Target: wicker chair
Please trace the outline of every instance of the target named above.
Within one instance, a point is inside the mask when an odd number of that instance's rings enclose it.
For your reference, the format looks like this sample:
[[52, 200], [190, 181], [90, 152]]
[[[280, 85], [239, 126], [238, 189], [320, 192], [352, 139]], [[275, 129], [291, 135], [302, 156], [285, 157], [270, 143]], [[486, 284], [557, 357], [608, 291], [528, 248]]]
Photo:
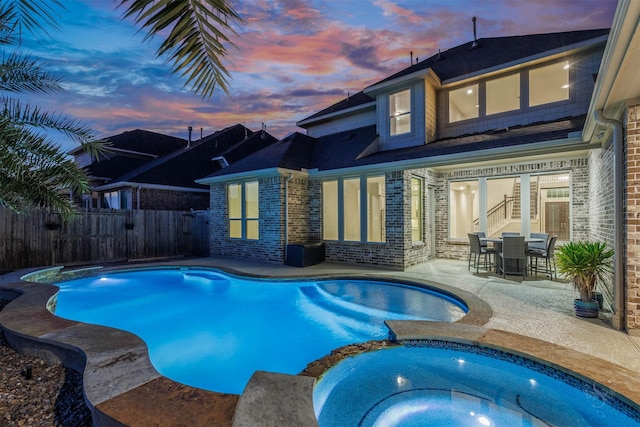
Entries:
[[[477, 234], [473, 233], [468, 233], [468, 235], [470, 246], [470, 250], [468, 264], [468, 271], [472, 266], [476, 268], [476, 271], [478, 274], [480, 265], [481, 257], [484, 257], [484, 268], [485, 270], [489, 269], [491, 265], [493, 265], [491, 258], [492, 254], [495, 257], [496, 251], [491, 248], [482, 247], [480, 242], [480, 238]], [[472, 257], [473, 259], [473, 265], [472, 262]]]
[[[531, 270], [537, 274], [540, 269], [553, 280], [553, 279], [558, 277], [557, 276], [554, 255], [555, 247], [558, 236], [553, 236], [549, 241], [547, 246], [545, 250], [540, 252], [529, 252], [529, 256], [531, 257]], [[540, 267], [539, 266], [538, 262], [541, 258], [545, 260], [544, 268]]]
[[542, 254], [546, 252], [549, 241], [549, 233], [530, 233], [530, 237], [533, 239], [539, 239], [543, 241], [539, 242], [531, 242], [527, 244], [527, 254], [529, 257], [529, 270], [531, 273], [534, 269], [533, 262], [535, 257]]
[[[507, 273], [507, 267], [512, 267], [515, 263], [516, 269], [508, 272], [510, 275], [515, 274], [520, 275], [521, 273], [524, 279], [526, 277], [527, 269], [527, 257], [525, 240], [525, 236], [503, 236], [502, 249], [500, 253], [500, 267], [503, 277], [505, 277]], [[507, 262], [509, 259], [511, 262]]]

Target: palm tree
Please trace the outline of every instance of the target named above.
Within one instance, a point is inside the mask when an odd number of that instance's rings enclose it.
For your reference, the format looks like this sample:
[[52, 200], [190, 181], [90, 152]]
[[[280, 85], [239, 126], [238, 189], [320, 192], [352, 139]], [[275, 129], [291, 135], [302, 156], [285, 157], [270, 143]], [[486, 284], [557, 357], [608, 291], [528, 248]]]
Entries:
[[[16, 95], [23, 93], [50, 94], [62, 90], [58, 79], [44, 70], [41, 64], [16, 49], [8, 53], [5, 48], [0, 63], [0, 204], [18, 212], [24, 212], [34, 208], [43, 207], [59, 212], [63, 218], [68, 219], [73, 215], [74, 205], [68, 191], [75, 193], [85, 192], [89, 189], [86, 175], [60, 148], [50, 137], [52, 131], [62, 134], [78, 143], [89, 153], [96, 155], [103, 150], [103, 145], [95, 140], [91, 130], [77, 121], [58, 114], [43, 111], [36, 106], [21, 103]], [[16, 46], [20, 40], [16, 33], [37, 24], [38, 14], [46, 9], [32, 8], [31, 20], [24, 20], [16, 4], [4, 2], [0, 5], [0, 46]]]
[[[43, 207], [59, 212], [64, 220], [73, 218], [74, 204], [68, 194], [69, 189], [74, 195], [89, 190], [86, 174], [73, 163], [47, 135], [50, 129], [66, 135], [95, 157], [106, 148], [104, 144], [94, 139], [93, 131], [74, 120], [58, 114], [42, 111], [36, 106], [20, 103], [15, 94], [24, 93], [54, 93], [62, 90], [58, 79], [45, 71], [38, 62], [16, 50], [0, 59], [0, 100], [2, 111], [0, 118], [0, 205], [22, 212], [35, 207]], [[168, 62], [172, 62], [172, 72], [181, 74], [195, 93], [210, 99], [216, 87], [228, 92], [227, 81], [228, 73], [221, 60], [227, 54], [226, 45], [231, 45], [227, 33], [233, 33], [233, 25], [242, 21], [227, 0], [113, 0], [127, 8], [123, 18], [133, 17], [136, 23], [148, 31], [146, 39], [168, 31], [168, 36], [157, 51], [158, 56], [169, 55]], [[48, 36], [46, 26], [57, 28], [58, 10], [65, 8], [60, 0], [0, 0], [0, 45], [6, 46], [19, 44], [19, 36], [24, 29], [38, 36]]]

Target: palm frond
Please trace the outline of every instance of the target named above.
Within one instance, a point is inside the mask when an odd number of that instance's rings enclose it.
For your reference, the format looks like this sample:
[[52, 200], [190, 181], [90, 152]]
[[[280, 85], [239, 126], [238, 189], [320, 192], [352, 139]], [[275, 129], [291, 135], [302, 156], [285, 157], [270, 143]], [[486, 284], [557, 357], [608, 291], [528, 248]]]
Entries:
[[[0, 124], [0, 204], [22, 213], [28, 209], [45, 207], [59, 212], [64, 219], [72, 218], [75, 207], [69, 196], [69, 189], [75, 194], [87, 192], [89, 188], [88, 179], [84, 171], [80, 168], [53, 143], [43, 136], [30, 132], [26, 129], [14, 126], [7, 120], [3, 120]], [[11, 136], [11, 140], [6, 139], [5, 136]]]
[[221, 60], [227, 53], [226, 45], [232, 45], [227, 34], [235, 33], [232, 24], [242, 22], [241, 18], [233, 9], [227, 0], [120, 0], [120, 6], [128, 4], [124, 17], [134, 17], [135, 23], [148, 30], [145, 39], [152, 38], [162, 31], [170, 29], [170, 33], [158, 49], [157, 56], [169, 55], [167, 62], [171, 63], [172, 72], [179, 73], [186, 78], [185, 86], [190, 86], [193, 91], [206, 99], [210, 98], [217, 87], [228, 93], [228, 80], [229, 74]]
[[31, 33], [37, 38], [50, 37], [45, 27], [50, 27], [55, 29], [59, 29], [58, 19], [60, 16], [60, 11], [66, 9], [60, 0], [9, 0], [9, 6], [15, 13], [15, 22], [18, 28], [23, 28]]
[[44, 94], [58, 92], [62, 90], [59, 77], [53, 75], [45, 70], [40, 63], [29, 56], [16, 51], [14, 51], [0, 62], [0, 90], [5, 91], [21, 93], [27, 92]]

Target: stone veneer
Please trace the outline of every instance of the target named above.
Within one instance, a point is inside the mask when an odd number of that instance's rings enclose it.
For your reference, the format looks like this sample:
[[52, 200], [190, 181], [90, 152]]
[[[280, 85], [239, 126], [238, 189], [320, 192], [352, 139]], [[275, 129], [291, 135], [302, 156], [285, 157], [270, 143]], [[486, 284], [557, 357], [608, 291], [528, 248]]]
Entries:
[[220, 255], [282, 263], [284, 259], [284, 193], [285, 177], [279, 176], [259, 178], [259, 240], [229, 239], [228, 221], [227, 190], [226, 184], [212, 184], [210, 194], [210, 251], [211, 255]]
[[[614, 217], [613, 213], [614, 199], [614, 194], [612, 190], [614, 186], [613, 155], [613, 149], [612, 138], [601, 148], [591, 150], [588, 157], [589, 165], [589, 241], [600, 242], [606, 242], [612, 249], [614, 246]], [[614, 298], [614, 282], [613, 277], [609, 277], [607, 281], [599, 286], [599, 290], [603, 295], [605, 307], [613, 312]]]
[[640, 105], [628, 106], [626, 120], [626, 174], [625, 178], [626, 198], [625, 228], [626, 232], [626, 297], [626, 327], [628, 332], [633, 335], [640, 335]]

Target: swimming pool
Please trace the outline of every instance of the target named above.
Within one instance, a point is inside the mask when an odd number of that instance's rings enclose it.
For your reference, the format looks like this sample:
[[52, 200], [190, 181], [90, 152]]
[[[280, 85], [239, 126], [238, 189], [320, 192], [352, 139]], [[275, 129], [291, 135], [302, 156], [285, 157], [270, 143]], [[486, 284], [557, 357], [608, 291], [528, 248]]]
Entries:
[[525, 426], [529, 427], [546, 426], [580, 427], [591, 426], [640, 426], [638, 411], [617, 400], [596, 384], [588, 384], [576, 378], [528, 359], [489, 349], [482, 350], [470, 345], [457, 344], [451, 347], [398, 347], [366, 353], [344, 360], [326, 372], [316, 385], [313, 398], [316, 416], [321, 427], [356, 426], [369, 427], [399, 425], [404, 427], [419, 426]]
[[297, 375], [309, 363], [344, 345], [387, 337], [388, 331], [383, 322], [392, 319], [417, 319], [453, 322], [464, 316], [467, 310], [462, 301], [436, 290], [374, 280], [265, 280], [241, 278], [206, 269], [154, 269], [150, 270], [116, 272], [99, 276], [57, 283], [60, 289], [51, 306], [55, 315], [73, 320], [113, 327], [135, 333], [147, 343], [152, 364], [163, 375], [181, 383], [218, 392], [240, 394], [254, 371], [259, 370]]

